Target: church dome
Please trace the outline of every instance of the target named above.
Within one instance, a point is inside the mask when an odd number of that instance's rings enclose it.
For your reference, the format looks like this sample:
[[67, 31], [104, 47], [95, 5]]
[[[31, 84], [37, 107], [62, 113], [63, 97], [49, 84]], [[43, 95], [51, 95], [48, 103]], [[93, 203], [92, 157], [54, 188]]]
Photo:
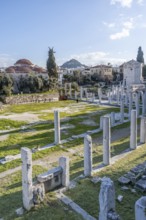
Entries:
[[6, 73], [15, 73], [15, 69], [13, 67], [9, 67], [5, 69]]
[[34, 65], [31, 63], [32, 62], [27, 59], [21, 59], [17, 61], [14, 65]]

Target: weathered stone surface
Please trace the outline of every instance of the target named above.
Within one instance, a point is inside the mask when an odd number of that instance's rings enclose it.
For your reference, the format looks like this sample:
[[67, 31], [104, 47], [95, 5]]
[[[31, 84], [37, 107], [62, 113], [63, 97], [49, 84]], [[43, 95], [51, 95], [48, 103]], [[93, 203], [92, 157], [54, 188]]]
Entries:
[[72, 189], [76, 187], [77, 183], [78, 182], [72, 181], [71, 181], [69, 185], [69, 189]]
[[125, 174], [124, 173], [124, 177], [125, 177], [131, 181], [133, 183], [135, 183], [137, 179], [137, 178], [134, 173], [130, 172], [129, 172]]
[[122, 195], [118, 195], [117, 200], [118, 202], [122, 202], [123, 198], [123, 196]]
[[135, 185], [136, 188], [141, 191], [144, 192], [146, 191], [146, 180], [141, 179], [137, 181]]
[[110, 117], [106, 116], [104, 116], [103, 119], [103, 164], [108, 165], [109, 165], [111, 160], [110, 147], [111, 136], [110, 127]]
[[134, 150], [135, 148], [136, 150], [137, 144], [137, 111], [136, 110], [132, 110], [131, 113], [131, 117], [130, 132], [130, 149]]
[[55, 137], [55, 144], [59, 144], [60, 142], [60, 118], [59, 111], [55, 110], [54, 113], [54, 121], [55, 135], [54, 133]]
[[115, 193], [114, 184], [112, 180], [110, 178], [104, 177], [102, 180], [102, 182], [100, 190], [99, 199], [100, 211], [99, 216], [99, 220], [109, 220], [107, 219], [108, 213], [111, 210], [115, 211]]
[[124, 191], [130, 190], [129, 189], [129, 187], [125, 186], [123, 186], [120, 188]]
[[135, 220], [146, 220], [146, 211], [145, 213], [146, 209], [146, 196], [141, 197], [139, 200], [136, 201], [135, 206]]
[[30, 210], [33, 205], [33, 201], [32, 184], [32, 153], [30, 149], [26, 148], [21, 148], [21, 152], [22, 166], [22, 193], [23, 201], [23, 205], [26, 210]]
[[59, 165], [62, 169], [63, 170], [62, 175], [62, 185], [66, 187], [68, 187], [70, 182], [69, 167], [69, 158], [67, 157], [60, 157], [59, 160]]
[[92, 182], [95, 184], [99, 182], [101, 182], [102, 179], [100, 177], [96, 176], [92, 178], [91, 181]]
[[18, 216], [22, 216], [24, 214], [24, 210], [23, 207], [21, 207], [15, 210], [15, 211]]
[[38, 204], [44, 200], [45, 195], [45, 191], [44, 184], [42, 183], [40, 184], [34, 185], [33, 188], [33, 202], [34, 204]]
[[54, 168], [44, 173], [37, 176], [37, 178], [38, 182], [42, 183], [48, 180], [53, 178], [58, 175], [62, 173], [63, 171], [61, 167], [57, 167], [55, 168]]
[[125, 184], [129, 184], [130, 183], [130, 179], [127, 178], [123, 176], [121, 176], [118, 180], [119, 183], [125, 185]]
[[107, 220], [120, 220], [120, 216], [115, 212], [111, 210], [112, 211], [109, 211], [107, 216]]
[[141, 118], [140, 127], [140, 143], [146, 143], [146, 117], [142, 116]]
[[84, 137], [84, 175], [87, 176], [91, 176], [92, 174], [92, 140], [91, 136], [87, 135]]
[[133, 193], [136, 193], [136, 190], [135, 189], [131, 189], [132, 194]]

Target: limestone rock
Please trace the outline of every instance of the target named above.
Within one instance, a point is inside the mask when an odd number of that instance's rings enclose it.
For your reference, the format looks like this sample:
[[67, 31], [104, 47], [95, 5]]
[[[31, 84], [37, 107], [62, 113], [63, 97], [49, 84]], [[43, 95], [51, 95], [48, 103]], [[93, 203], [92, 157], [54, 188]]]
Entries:
[[100, 177], [96, 176], [92, 178], [91, 181], [92, 182], [95, 184], [99, 182], [101, 182], [102, 179]]
[[123, 176], [121, 176], [118, 180], [119, 183], [125, 185], [125, 184], [129, 184], [130, 182], [131, 181], [127, 178]]
[[123, 196], [122, 195], [118, 195], [117, 200], [117, 201], [122, 202], [123, 198]]
[[18, 216], [20, 216], [24, 214], [24, 209], [22, 207], [15, 210], [15, 211]]

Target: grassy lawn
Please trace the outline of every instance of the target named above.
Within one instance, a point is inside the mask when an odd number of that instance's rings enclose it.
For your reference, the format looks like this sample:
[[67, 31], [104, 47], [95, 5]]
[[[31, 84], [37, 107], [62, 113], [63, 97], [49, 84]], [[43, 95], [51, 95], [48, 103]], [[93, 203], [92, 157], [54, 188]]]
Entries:
[[[6, 107], [3, 113], [4, 114], [28, 112], [33, 110], [34, 113], [40, 113], [40, 117], [46, 117], [45, 122], [47, 123], [42, 123], [35, 125], [30, 126], [29, 128], [23, 131], [19, 128], [27, 123], [23, 121], [15, 121], [8, 119], [0, 119], [0, 129], [14, 128], [18, 129], [14, 131], [9, 131], [5, 134], [9, 135], [6, 140], [0, 141], [0, 158], [4, 157], [8, 155], [14, 155], [20, 153], [21, 147], [27, 147], [31, 148], [41, 147], [54, 142], [54, 118], [53, 109], [58, 108], [70, 108], [70, 111], [61, 111], [60, 115], [61, 119], [61, 126], [72, 125], [72, 128], [63, 130], [61, 132], [61, 140], [71, 137], [73, 135], [77, 135], [86, 132], [86, 131], [95, 129], [99, 127], [100, 116], [104, 114], [108, 113], [112, 111], [118, 111], [118, 108], [110, 108], [100, 107], [96, 105], [81, 103], [81, 105], [77, 105], [74, 101], [60, 101], [62, 102], [44, 103], [29, 104], [19, 105], [14, 105]], [[98, 125], [83, 124], [84, 120], [92, 120]], [[9, 165], [0, 166], [0, 173], [2, 170], [6, 170]], [[49, 110], [51, 111], [44, 116], [45, 112], [39, 112], [42, 110]], [[17, 163], [15, 162], [11, 162], [13, 168]], [[42, 153], [38, 153], [41, 157]], [[0, 135], [1, 136], [4, 134], [2, 132]], [[65, 118], [68, 121], [64, 121]], [[74, 111], [71, 109], [74, 108]]]
[[[146, 144], [141, 148], [140, 148], [128, 155], [123, 159], [119, 160], [116, 164], [106, 167], [103, 172], [103, 169], [101, 172], [97, 173], [97, 176], [102, 177], [107, 176], [105, 177], [109, 177], [113, 180], [115, 184], [116, 194], [116, 199], [118, 195], [123, 195], [124, 197], [123, 201], [120, 204], [117, 200], [116, 203], [116, 209], [117, 211], [120, 215], [122, 219], [127, 220], [133, 220], [135, 219], [134, 214], [134, 209], [135, 201], [139, 199], [142, 196], [146, 196], [146, 193], [142, 193], [138, 191], [135, 192], [137, 193], [132, 193], [131, 190], [134, 187], [130, 186], [128, 191], [122, 191], [121, 186], [118, 182], [117, 179], [128, 171], [135, 166], [145, 161], [146, 159]], [[90, 178], [86, 178], [88, 179], [79, 180], [76, 188], [68, 191], [67, 194], [70, 198], [78, 204], [90, 214], [95, 217], [97, 218], [99, 211], [99, 203], [98, 199], [100, 188], [100, 183], [94, 184], [90, 181]], [[85, 200], [85, 196], [86, 194], [86, 198]]]
[[[0, 216], [7, 220], [12, 219], [44, 219], [48, 219], [57, 220], [64, 219], [69, 220], [67, 219], [77, 220], [83, 219], [71, 211], [65, 210], [63, 204], [58, 201], [55, 197], [53, 192], [47, 194], [45, 199], [43, 203], [37, 207], [35, 207], [32, 211], [27, 213], [27, 211], [23, 217], [16, 218], [14, 211], [18, 208], [22, 206], [21, 187], [21, 172], [18, 172], [0, 180]], [[138, 192], [135, 194], [131, 193], [131, 191], [121, 191], [121, 186], [118, 184], [117, 179], [131, 168], [140, 163], [146, 160], [146, 144], [144, 147], [133, 152], [128, 156], [122, 160], [119, 161], [114, 165], [106, 167], [105, 170], [97, 174], [99, 177], [107, 176], [115, 181], [116, 193], [116, 197], [120, 194], [124, 195], [124, 199], [121, 204], [117, 203], [117, 210], [122, 217], [121, 219], [134, 220], [134, 203], [142, 194]], [[98, 203], [98, 199], [100, 184], [98, 183], [94, 185], [88, 178], [86, 179], [78, 181], [77, 188], [70, 190], [67, 193], [68, 196], [88, 212], [95, 217], [97, 217], [99, 212]], [[65, 144], [65, 151], [71, 148], [77, 147], [82, 149], [79, 153], [74, 154], [70, 159], [70, 178], [73, 179], [79, 175], [83, 173], [83, 144], [83, 139], [79, 139]], [[112, 143], [112, 155], [119, 153], [125, 149], [129, 147], [129, 137], [118, 140]], [[97, 146], [93, 139], [93, 165], [95, 166], [102, 162], [102, 146]], [[44, 150], [46, 151], [38, 152], [32, 156], [34, 160], [41, 157], [43, 158], [47, 153], [52, 153], [48, 150]], [[45, 171], [45, 169], [39, 166], [33, 166], [33, 176], [34, 176]], [[62, 151], [58, 146], [52, 150]]]
[[[8, 176], [2, 180], [0, 180], [0, 218], [3, 218], [2, 217], [6, 220], [18, 219], [33, 220], [41, 220], [45, 219], [54, 220], [69, 220], [67, 219], [76, 220], [82, 220], [82, 218], [70, 210], [66, 210], [62, 203], [57, 200], [53, 192], [51, 192], [47, 194], [43, 203], [31, 210], [31, 212], [25, 212], [25, 214], [21, 217], [17, 217], [15, 213], [15, 209], [22, 207], [22, 201], [21, 172], [18, 172], [14, 174], [9, 176]], [[38, 166], [34, 166], [33, 169], [33, 178], [36, 175], [45, 171], [42, 167]]]

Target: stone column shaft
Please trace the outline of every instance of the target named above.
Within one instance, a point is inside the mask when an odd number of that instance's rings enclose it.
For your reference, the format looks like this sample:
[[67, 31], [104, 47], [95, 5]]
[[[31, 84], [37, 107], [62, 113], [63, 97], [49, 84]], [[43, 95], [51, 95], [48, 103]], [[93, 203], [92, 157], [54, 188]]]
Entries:
[[80, 88], [80, 98], [82, 101], [83, 92], [83, 88], [81, 86]]
[[106, 116], [104, 116], [103, 119], [103, 162], [105, 165], [109, 165], [110, 163], [110, 159], [111, 155], [110, 154], [110, 142], [111, 138], [110, 129], [110, 117]]
[[70, 179], [69, 174], [69, 158], [67, 157], [60, 157], [59, 160], [59, 166], [62, 167], [63, 171], [62, 176], [62, 185], [66, 187], [69, 186]]
[[136, 97], [135, 104], [137, 113], [137, 117], [139, 117], [139, 94], [136, 93]]
[[136, 110], [132, 110], [131, 113], [131, 117], [130, 132], [130, 149], [134, 150], [135, 148], [136, 150], [137, 144], [137, 114]]
[[91, 176], [92, 174], [92, 140], [91, 136], [87, 135], [84, 137], [84, 175], [87, 176]]
[[111, 125], [114, 126], [115, 122], [115, 112], [111, 112], [110, 116], [111, 118]]
[[128, 105], [129, 111], [129, 120], [131, 117], [131, 113], [133, 100], [132, 96], [132, 92], [129, 92], [129, 107]]
[[124, 99], [122, 98], [120, 106], [120, 110], [121, 118], [120, 120], [122, 124], [124, 121]]
[[60, 111], [56, 110], [54, 112], [54, 122], [55, 136], [55, 144], [59, 144], [60, 142], [60, 117], [59, 112]]
[[29, 211], [33, 205], [33, 198], [32, 181], [32, 154], [31, 150], [25, 147], [23, 148], [21, 148], [21, 152], [22, 168], [22, 190], [23, 204], [24, 208]]
[[140, 143], [146, 143], [146, 117], [142, 116], [141, 118], [140, 129]]

